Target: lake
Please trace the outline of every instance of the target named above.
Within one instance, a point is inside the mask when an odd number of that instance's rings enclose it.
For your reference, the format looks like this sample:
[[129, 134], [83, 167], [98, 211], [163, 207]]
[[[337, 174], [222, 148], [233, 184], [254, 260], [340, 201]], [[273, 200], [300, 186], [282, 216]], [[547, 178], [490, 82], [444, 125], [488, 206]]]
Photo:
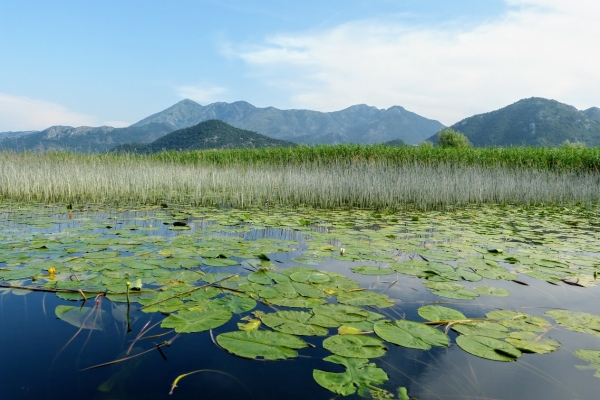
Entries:
[[219, 398], [290, 399], [373, 398], [402, 398], [433, 399], [593, 399], [600, 385], [600, 323], [597, 280], [600, 261], [600, 218], [595, 210], [579, 208], [523, 208], [508, 206], [473, 207], [457, 211], [379, 213], [365, 210], [326, 211], [270, 207], [250, 210], [199, 208], [182, 205], [121, 209], [98, 206], [69, 210], [64, 206], [0, 207], [0, 339], [3, 345], [0, 387], [4, 399], [71, 398], [108, 399]]

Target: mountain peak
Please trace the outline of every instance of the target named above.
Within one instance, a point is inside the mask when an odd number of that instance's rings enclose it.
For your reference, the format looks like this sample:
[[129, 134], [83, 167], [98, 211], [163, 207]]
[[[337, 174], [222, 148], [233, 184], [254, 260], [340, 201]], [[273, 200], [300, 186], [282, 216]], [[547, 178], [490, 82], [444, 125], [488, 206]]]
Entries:
[[[558, 146], [567, 140], [571, 142], [583, 142], [590, 146], [600, 146], [600, 122], [589, 117], [586, 112], [579, 111], [575, 107], [554, 100], [537, 97], [525, 98], [500, 109], [470, 117], [456, 123], [451, 128], [464, 134], [476, 146], [541, 146], [545, 147]], [[428, 140], [437, 141], [437, 135]]]

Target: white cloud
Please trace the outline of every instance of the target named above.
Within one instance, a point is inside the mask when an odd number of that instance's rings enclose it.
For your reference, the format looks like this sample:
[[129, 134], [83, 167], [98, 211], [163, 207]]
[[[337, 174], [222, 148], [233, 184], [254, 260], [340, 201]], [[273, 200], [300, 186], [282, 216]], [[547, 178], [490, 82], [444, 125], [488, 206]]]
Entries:
[[201, 84], [199, 85], [181, 86], [177, 88], [177, 92], [181, 97], [190, 99], [196, 101], [200, 103], [208, 103], [213, 102], [219, 100], [219, 96], [228, 91], [222, 87]]
[[494, 110], [526, 97], [537, 96], [551, 98], [583, 108], [599, 105], [600, 81], [600, 54], [595, 50], [600, 32], [600, 3], [595, 0], [507, 0], [509, 11], [495, 19], [463, 30], [454, 23], [443, 24], [441, 28], [408, 25], [375, 20], [354, 21], [324, 31], [295, 34], [281, 34], [269, 38], [258, 48], [238, 51], [239, 57], [252, 67], [253, 75], [267, 84], [287, 91], [294, 104], [299, 107], [328, 111], [341, 109], [358, 102], [383, 107], [401, 105], [424, 116], [450, 124], [473, 114]]
[[98, 125], [95, 117], [88, 115], [71, 111], [63, 106], [56, 103], [24, 97], [16, 96], [0, 93], [0, 131], [42, 130], [54, 125], [81, 126], [91, 126]]

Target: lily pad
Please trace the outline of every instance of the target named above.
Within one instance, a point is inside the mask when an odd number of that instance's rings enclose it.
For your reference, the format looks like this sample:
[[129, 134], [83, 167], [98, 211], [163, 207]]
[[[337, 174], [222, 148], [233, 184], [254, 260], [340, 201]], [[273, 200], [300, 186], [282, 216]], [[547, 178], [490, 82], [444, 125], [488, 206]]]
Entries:
[[99, 309], [95, 310], [91, 307], [79, 307], [60, 305], [55, 308], [55, 315], [60, 319], [76, 327], [91, 330], [102, 330], [104, 319], [108, 318], [106, 311]]
[[373, 363], [368, 363], [368, 359], [352, 358], [347, 358], [336, 355], [332, 355], [325, 358], [324, 360], [339, 364], [346, 367], [346, 371], [342, 373], [335, 373], [318, 370], [313, 370], [313, 377], [319, 385], [335, 393], [345, 396], [355, 393], [357, 389], [361, 392], [370, 389], [377, 389], [374, 385], [381, 384], [388, 380], [387, 374]]
[[366, 320], [370, 314], [368, 311], [361, 308], [349, 305], [335, 304], [325, 304], [316, 307], [312, 310], [314, 314], [328, 317], [340, 323], [354, 322], [358, 322]]
[[452, 325], [452, 329], [464, 335], [474, 335], [490, 337], [500, 339], [507, 337], [509, 333], [509, 329], [501, 324], [495, 322], [485, 321], [478, 321], [474, 322], [455, 324]]
[[281, 332], [295, 335], [314, 336], [324, 336], [328, 334], [328, 330], [318, 325], [311, 324], [311, 321], [313, 314], [301, 311], [278, 311], [280, 312], [266, 314], [261, 317], [261, 321], [266, 325], [275, 330]]
[[384, 268], [373, 266], [354, 266], [356, 267], [351, 267], [351, 270], [356, 273], [364, 275], [387, 275], [396, 273], [396, 271], [390, 268]]
[[561, 343], [557, 341], [532, 332], [511, 332], [505, 341], [513, 345], [517, 348], [526, 353], [532, 353], [545, 354], [550, 353], [558, 349], [561, 345]]
[[447, 307], [434, 305], [429, 305], [418, 308], [418, 314], [425, 319], [429, 321], [435, 322], [440, 321], [445, 321], [466, 320], [467, 318], [464, 314], [456, 310]]
[[226, 323], [231, 319], [232, 313], [227, 310], [219, 309], [217, 310], [209, 310], [183, 311], [177, 314], [172, 314], [163, 320], [161, 327], [166, 328], [173, 328], [176, 332], [181, 333], [201, 332], [216, 328]]
[[296, 357], [297, 353], [295, 349], [305, 348], [309, 345], [301, 339], [293, 335], [279, 332], [266, 331], [241, 331], [229, 332], [221, 334], [216, 337], [218, 344], [231, 353], [241, 357], [254, 359], [261, 358], [268, 360], [276, 360]]
[[323, 347], [333, 353], [344, 357], [355, 358], [373, 358], [382, 356], [386, 353], [387, 349], [381, 340], [372, 336], [351, 334], [331, 336], [323, 341]]
[[214, 300], [210, 302], [210, 308], [227, 310], [233, 313], [239, 314], [245, 312], [252, 310], [256, 307], [256, 300], [247, 297], [235, 296], [231, 295], [227, 295], [220, 298]]
[[514, 361], [522, 355], [521, 351], [512, 345], [501, 340], [485, 336], [471, 335], [462, 335], [456, 338], [456, 342], [460, 348], [469, 353], [479, 357], [491, 360], [508, 362], [509, 361]]
[[363, 291], [358, 291], [341, 293], [336, 297], [339, 303], [357, 306], [376, 306], [381, 308], [393, 306], [395, 302], [386, 295], [365, 290]]
[[473, 288], [473, 292], [474, 291], [481, 295], [494, 296], [503, 297], [510, 296], [510, 291], [501, 288], [497, 288], [489, 286], [477, 286]]
[[437, 346], [449, 346], [449, 337], [442, 332], [432, 327], [419, 322], [400, 320], [393, 322], [385, 319], [374, 324], [375, 333], [381, 338], [391, 343], [402, 346], [416, 349], [429, 350], [432, 345]]

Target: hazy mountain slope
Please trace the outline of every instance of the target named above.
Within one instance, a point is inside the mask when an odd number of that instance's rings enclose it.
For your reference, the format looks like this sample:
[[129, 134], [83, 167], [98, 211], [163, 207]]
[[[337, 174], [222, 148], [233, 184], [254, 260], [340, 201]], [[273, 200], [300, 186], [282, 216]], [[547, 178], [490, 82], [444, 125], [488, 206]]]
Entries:
[[16, 137], [30, 134], [38, 132], [39, 131], [8, 131], [6, 132], [0, 132], [0, 140], [3, 139], [11, 137]]
[[116, 147], [112, 150], [118, 152], [134, 151], [132, 152], [150, 153], [168, 150], [192, 150], [215, 149], [252, 148], [277, 147], [284, 147], [297, 146], [294, 143], [275, 139], [253, 132], [236, 128], [220, 120], [208, 120], [193, 126], [172, 132], [162, 137], [151, 143], [145, 145], [139, 144], [127, 144]]
[[106, 126], [100, 127], [82, 127], [54, 126], [42, 131], [32, 133], [15, 137], [6, 138], [0, 141], [0, 149], [10, 149], [16, 151], [30, 150], [35, 151], [41, 151], [53, 149], [68, 150], [80, 152], [91, 152], [106, 151], [122, 143], [152, 141], [172, 131], [171, 127], [166, 124], [151, 123], [140, 127], [115, 128]]
[[591, 119], [600, 121], [600, 108], [596, 107], [592, 107], [588, 109], [583, 111], [584, 115], [585, 113], [587, 117]]
[[[566, 140], [573, 142], [583, 142], [590, 146], [600, 146], [600, 121], [589, 118], [585, 113], [578, 110], [574, 107], [557, 101], [540, 98], [527, 98], [519, 101], [501, 109], [467, 118], [451, 126], [451, 128], [466, 135], [473, 145], [478, 146], [558, 146]], [[437, 134], [427, 140], [437, 143]]]
[[421, 117], [396, 106], [385, 111], [365, 105], [356, 105], [343, 110], [329, 113], [307, 110], [280, 110], [273, 107], [258, 108], [246, 102], [240, 101], [232, 103], [216, 103], [202, 106], [190, 100], [184, 100], [163, 111], [146, 118], [131, 126], [142, 126], [151, 122], [168, 123], [174, 127], [181, 128], [210, 119], [218, 119], [239, 128], [255, 131], [274, 138], [309, 144], [332, 144], [345, 142], [364, 143], [375, 143], [397, 139], [401, 139], [407, 143], [417, 143], [437, 132], [444, 127], [441, 123]]

